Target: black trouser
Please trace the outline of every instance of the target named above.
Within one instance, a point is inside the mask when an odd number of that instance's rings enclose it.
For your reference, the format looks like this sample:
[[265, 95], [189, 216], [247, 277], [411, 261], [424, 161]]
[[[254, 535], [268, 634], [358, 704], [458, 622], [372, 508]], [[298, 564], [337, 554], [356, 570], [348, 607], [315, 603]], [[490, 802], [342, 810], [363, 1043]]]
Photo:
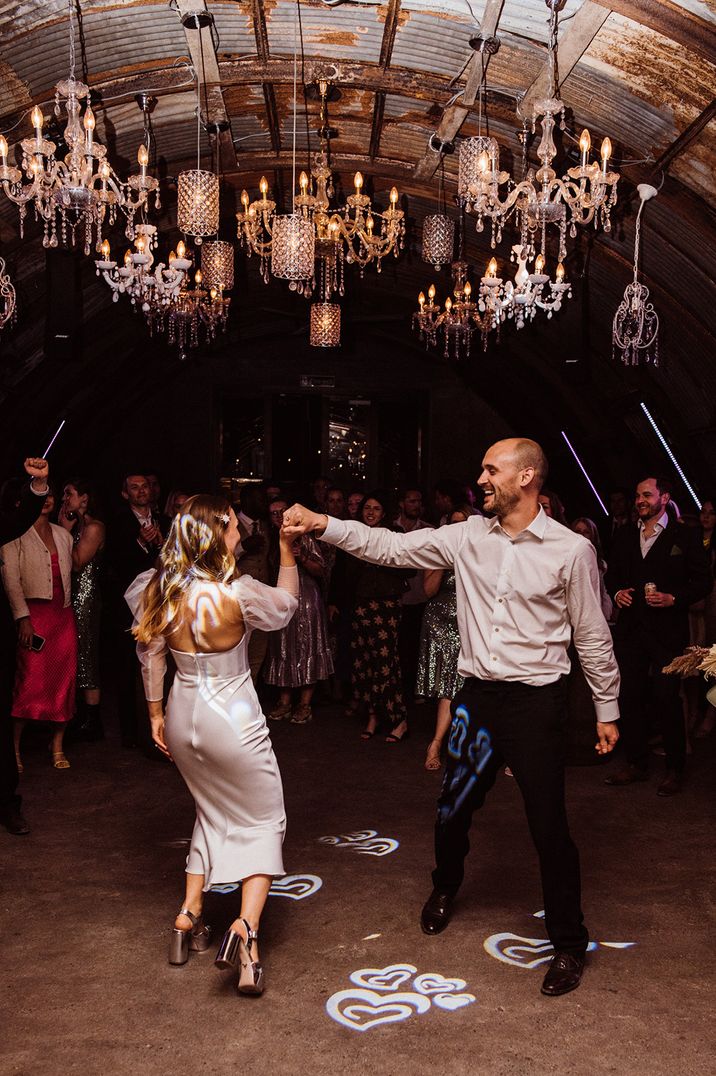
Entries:
[[565, 723], [566, 718], [564, 681], [537, 687], [518, 682], [483, 681], [469, 678], [453, 701], [446, 771], [438, 806], [435, 834], [436, 867], [432, 877], [435, 887], [456, 893], [464, 877], [464, 861], [470, 847], [468, 838], [473, 812], [483, 806], [485, 799], [505, 761], [510, 767], [523, 796], [529, 828], [539, 856], [543, 891], [546, 929], [555, 949], [581, 955], [586, 951], [588, 936], [582, 916], [579, 856], [568, 829], [564, 797]]
[[[664, 675], [661, 671], [683, 647], [679, 643], [666, 645], [651, 633], [637, 629], [626, 639], [616, 641], [616, 655], [621, 677], [619, 730], [628, 762], [645, 771], [649, 766], [649, 735], [650, 713], [655, 714], [660, 722], [668, 770], [681, 772], [685, 765], [686, 739], [683, 709], [680, 696], [681, 681], [679, 677]], [[650, 671], [652, 676], [651, 693], [648, 688]]]

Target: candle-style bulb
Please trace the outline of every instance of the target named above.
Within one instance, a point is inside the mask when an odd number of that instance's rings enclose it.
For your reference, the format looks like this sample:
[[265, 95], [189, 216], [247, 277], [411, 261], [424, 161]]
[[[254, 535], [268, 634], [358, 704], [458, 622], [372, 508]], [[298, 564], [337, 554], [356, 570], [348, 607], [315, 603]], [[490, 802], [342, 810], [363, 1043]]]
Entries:
[[478, 170], [482, 173], [486, 173], [489, 168], [489, 155], [485, 149], [478, 155], [477, 166]]
[[245, 210], [248, 208], [250, 201], [248, 193], [246, 189], [243, 189], [241, 193], [241, 202]]
[[212, 287], [210, 290], [210, 297], [213, 302], [217, 299], [218, 293], [216, 287]]
[[197, 269], [194, 275], [194, 279], [197, 286], [201, 284], [203, 279], [203, 275], [200, 269]]
[[129, 249], [125, 252], [124, 259], [124, 263], [125, 267], [129, 268], [132, 263], [132, 254]]
[[451, 312], [452, 308], [452, 301], [450, 297], [448, 296], [445, 301], [445, 309], [448, 314]]
[[2, 135], [0, 135], [0, 157], [4, 160], [6, 159], [8, 152], [8, 144], [6, 138]]
[[149, 162], [149, 154], [146, 145], [142, 144], [138, 147], [137, 157], [138, 162], [141, 167], [146, 167]]
[[535, 270], [538, 275], [541, 275], [543, 271], [545, 263], [545, 258], [541, 253], [536, 257], [535, 264]]
[[85, 112], [83, 123], [86, 131], [94, 131], [96, 124], [95, 116], [89, 103]]
[[181, 259], [185, 258], [186, 251], [186, 247], [184, 242], [181, 239], [177, 245], [177, 256]]
[[105, 181], [109, 178], [110, 172], [110, 167], [108, 162], [104, 158], [100, 163], [98, 171], [100, 176], [101, 180]]
[[428, 291], [428, 296], [431, 303], [432, 303], [434, 299], [436, 294], [436, 290], [434, 284], [430, 284]]
[[302, 194], [306, 194], [309, 182], [308, 177], [305, 171], [301, 171], [299, 178], [299, 183]]
[[565, 274], [565, 270], [564, 266], [561, 262], [557, 264], [556, 273], [556, 280], [558, 283], [562, 283], [564, 279]]
[[605, 137], [602, 142], [601, 147], [601, 157], [605, 168], [607, 162], [611, 156], [612, 152], [612, 145], [609, 138]]
[[470, 282], [466, 281], [463, 289], [464, 295], [466, 300], [469, 301], [471, 295], [472, 289]]
[[171, 266], [176, 259], [177, 255], [175, 251], [171, 250], [168, 257], [168, 262], [170, 266]]
[[139, 235], [135, 241], [135, 245], [137, 252], [141, 254], [145, 253], [146, 249], [146, 239], [144, 235]]
[[262, 176], [260, 180], [259, 187], [261, 193], [264, 200], [268, 191], [268, 182], [265, 176]]
[[41, 130], [44, 122], [44, 117], [41, 109], [37, 105], [33, 107], [31, 114], [31, 122], [36, 131]]
[[487, 269], [487, 274], [488, 278], [496, 278], [497, 274], [497, 263], [495, 258], [493, 257], [488, 264]]
[[588, 154], [591, 147], [591, 137], [588, 129], [583, 129], [579, 140], [579, 144], [582, 154]]
[[393, 206], [397, 204], [399, 197], [399, 193], [397, 187], [393, 186], [390, 192], [390, 201]]
[[101, 245], [101, 251], [102, 257], [104, 261], [110, 261], [110, 256], [111, 250], [109, 241], [106, 238]]
[[421, 308], [421, 310], [425, 303], [425, 296], [423, 292], [421, 291], [418, 296], [418, 301]]
[[359, 193], [363, 185], [363, 177], [360, 171], [356, 171], [354, 178], [354, 185], [357, 193]]

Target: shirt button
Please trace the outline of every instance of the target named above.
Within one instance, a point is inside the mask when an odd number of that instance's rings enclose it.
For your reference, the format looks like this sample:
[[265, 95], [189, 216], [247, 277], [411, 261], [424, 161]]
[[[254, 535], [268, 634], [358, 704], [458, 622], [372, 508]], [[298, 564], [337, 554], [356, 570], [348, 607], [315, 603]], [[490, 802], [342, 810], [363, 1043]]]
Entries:
[[491, 656], [491, 659], [493, 662], [497, 660], [496, 656], [492, 655], [494, 656]]
[[503, 599], [501, 598], [499, 598], [498, 601], [501, 605], [503, 603]]

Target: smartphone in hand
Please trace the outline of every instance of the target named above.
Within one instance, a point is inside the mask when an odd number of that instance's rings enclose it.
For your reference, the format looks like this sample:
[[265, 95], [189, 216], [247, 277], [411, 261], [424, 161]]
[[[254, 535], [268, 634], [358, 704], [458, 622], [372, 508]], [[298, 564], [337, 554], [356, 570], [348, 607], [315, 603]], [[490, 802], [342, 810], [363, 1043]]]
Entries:
[[33, 634], [30, 647], [31, 651], [39, 652], [43, 649], [45, 642], [45, 638], [36, 634]]

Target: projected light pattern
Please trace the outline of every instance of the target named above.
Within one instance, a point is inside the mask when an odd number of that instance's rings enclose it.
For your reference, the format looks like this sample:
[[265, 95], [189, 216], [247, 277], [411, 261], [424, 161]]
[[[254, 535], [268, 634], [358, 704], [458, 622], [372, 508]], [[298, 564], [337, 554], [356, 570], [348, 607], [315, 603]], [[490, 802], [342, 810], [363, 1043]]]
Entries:
[[562, 429], [561, 434], [568, 447], [589, 485], [605, 515], [609, 516], [609, 512], [592, 481], [575, 449], [572, 445], [565, 431]]
[[458, 811], [471, 792], [493, 753], [490, 736], [486, 729], [480, 727], [464, 758], [464, 746], [470, 729], [470, 716], [466, 707], [461, 705], [456, 708], [450, 730], [448, 745], [448, 754], [459, 763], [454, 769], [449, 784], [444, 784], [438, 809], [438, 815], [440, 822], [444, 823]]
[[[501, 962], [520, 968], [533, 969], [549, 963], [554, 955], [554, 949], [549, 939], [524, 937], [510, 932], [504, 932], [491, 935], [484, 941], [483, 946], [488, 955]], [[587, 952], [594, 952], [601, 948], [616, 949], [628, 949], [636, 946], [636, 942], [591, 941], [588, 945]], [[544, 910], [533, 913], [532, 917], [543, 920], [545, 915]]]
[[640, 402], [640, 407], [647, 419], [670, 460], [699, 511], [701, 510], [702, 504], [690, 483], [687, 479], [681, 467], [656, 422], [644, 402]]
[[411, 964], [395, 964], [380, 968], [366, 968], [353, 972], [349, 977], [352, 986], [334, 993], [326, 1003], [326, 1011], [333, 1020], [353, 1031], [364, 1032], [384, 1024], [401, 1022], [415, 1015], [424, 1015], [433, 1008], [451, 1013], [476, 1001], [474, 994], [464, 992], [467, 982], [460, 978], [446, 977], [436, 972], [428, 972], [416, 975], [417, 967]]
[[378, 856], [384, 856], [395, 852], [399, 847], [399, 841], [393, 838], [381, 837], [376, 830], [370, 829], [337, 836], [325, 836], [318, 838], [319, 842], [340, 848], [345, 848], [358, 854]]
[[[268, 896], [279, 896], [288, 898], [296, 901], [305, 899], [313, 895], [322, 888], [323, 882], [320, 877], [311, 874], [289, 875], [274, 879]], [[240, 882], [214, 884], [210, 888], [210, 892], [225, 895], [237, 891], [240, 887]]]

